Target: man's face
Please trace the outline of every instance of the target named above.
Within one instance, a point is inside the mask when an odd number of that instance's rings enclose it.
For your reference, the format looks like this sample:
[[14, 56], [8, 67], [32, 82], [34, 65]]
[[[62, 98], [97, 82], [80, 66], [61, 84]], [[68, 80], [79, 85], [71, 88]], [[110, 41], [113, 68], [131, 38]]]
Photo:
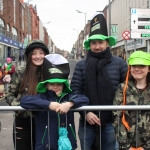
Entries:
[[92, 51], [96, 53], [104, 51], [104, 50], [109, 46], [108, 41], [104, 40], [92, 40], [90, 41], [90, 45], [91, 51]]

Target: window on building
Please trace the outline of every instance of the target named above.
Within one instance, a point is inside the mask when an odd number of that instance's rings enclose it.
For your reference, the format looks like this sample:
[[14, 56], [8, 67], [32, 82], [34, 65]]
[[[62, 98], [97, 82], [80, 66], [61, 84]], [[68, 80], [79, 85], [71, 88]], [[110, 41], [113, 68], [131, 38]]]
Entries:
[[18, 36], [17, 29], [13, 27], [12, 28], [12, 39], [16, 41], [18, 41]]
[[3, 15], [3, 0], [0, 0], [0, 14]]
[[10, 31], [10, 27], [8, 23], [7, 25], [7, 37], [11, 38], [10, 37], [12, 36], [9, 35], [11, 35]]
[[5, 25], [3, 19], [0, 18], [0, 34], [5, 35]]

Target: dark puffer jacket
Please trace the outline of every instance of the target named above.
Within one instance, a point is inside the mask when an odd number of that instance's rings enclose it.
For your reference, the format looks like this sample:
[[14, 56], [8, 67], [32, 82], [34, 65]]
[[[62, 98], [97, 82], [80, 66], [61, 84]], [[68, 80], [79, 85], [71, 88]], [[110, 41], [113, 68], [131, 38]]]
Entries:
[[[127, 65], [125, 61], [122, 58], [112, 55], [111, 61], [105, 66], [104, 67], [108, 73], [110, 77], [112, 84], [114, 88], [115, 93], [119, 84], [124, 82], [126, 73], [127, 71]], [[74, 94], [84, 94], [85, 90], [86, 82], [86, 59], [82, 59], [84, 60], [79, 61], [76, 65], [72, 79], [71, 84], [71, 89], [72, 89]], [[105, 111], [104, 118], [105, 118], [105, 122], [111, 122], [112, 114], [110, 111]], [[113, 96], [112, 98], [112, 103], [113, 101]]]

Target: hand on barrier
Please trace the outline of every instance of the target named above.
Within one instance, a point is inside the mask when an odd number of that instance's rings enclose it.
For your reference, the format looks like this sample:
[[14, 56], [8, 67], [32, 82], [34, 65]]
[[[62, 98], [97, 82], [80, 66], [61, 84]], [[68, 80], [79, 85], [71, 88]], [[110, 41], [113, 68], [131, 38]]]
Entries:
[[90, 112], [88, 114], [87, 112], [86, 118], [87, 122], [92, 125], [97, 124], [97, 125], [101, 125], [100, 122], [100, 120], [94, 113]]

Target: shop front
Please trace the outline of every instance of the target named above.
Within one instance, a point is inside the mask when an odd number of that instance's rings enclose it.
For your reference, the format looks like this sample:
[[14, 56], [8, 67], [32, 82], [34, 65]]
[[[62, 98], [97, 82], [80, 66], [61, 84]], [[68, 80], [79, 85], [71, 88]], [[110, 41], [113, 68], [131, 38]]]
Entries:
[[20, 46], [20, 43], [9, 38], [4, 36], [5, 35], [0, 35], [0, 61], [3, 65], [4, 63], [6, 58], [9, 57], [13, 57], [15, 54], [15, 58], [14, 62], [16, 66], [18, 61], [20, 50], [21, 49], [23, 49], [23, 45], [22, 42]]
[[127, 40], [126, 45], [126, 50], [125, 48], [127, 57], [128, 59], [130, 55], [135, 51], [141, 50], [145, 52], [147, 52], [146, 44], [146, 40], [144, 39], [135, 39], [137, 40], [131, 39], [133, 40]]

